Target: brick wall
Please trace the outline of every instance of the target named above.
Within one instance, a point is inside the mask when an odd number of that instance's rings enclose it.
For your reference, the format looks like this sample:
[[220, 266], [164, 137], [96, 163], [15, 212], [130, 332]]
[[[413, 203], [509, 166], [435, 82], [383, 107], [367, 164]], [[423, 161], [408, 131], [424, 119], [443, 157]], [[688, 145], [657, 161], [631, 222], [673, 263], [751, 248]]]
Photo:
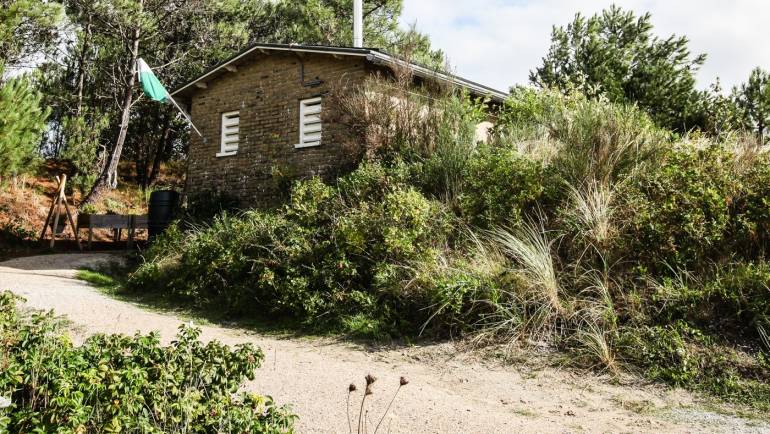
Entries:
[[[339, 116], [331, 106], [330, 98], [323, 99], [323, 134], [321, 146], [311, 148], [294, 148], [299, 141], [299, 114], [300, 100], [359, 85], [366, 77], [368, 68], [364, 59], [352, 57], [336, 58], [330, 55], [310, 54], [298, 57], [295, 53], [278, 53], [261, 55], [229, 72], [209, 81], [206, 88], [197, 90], [191, 100], [191, 116], [204, 137], [191, 134], [186, 192], [191, 197], [216, 193], [237, 197], [244, 207], [271, 205], [279, 201], [280, 186], [293, 179], [318, 175], [329, 179], [349, 163], [350, 150], [344, 139], [345, 130], [334, 120]], [[236, 155], [219, 157], [222, 112], [240, 111], [239, 149]], [[305, 84], [301, 83], [301, 69], [303, 63]], [[310, 86], [306, 83], [320, 79], [320, 84]]]

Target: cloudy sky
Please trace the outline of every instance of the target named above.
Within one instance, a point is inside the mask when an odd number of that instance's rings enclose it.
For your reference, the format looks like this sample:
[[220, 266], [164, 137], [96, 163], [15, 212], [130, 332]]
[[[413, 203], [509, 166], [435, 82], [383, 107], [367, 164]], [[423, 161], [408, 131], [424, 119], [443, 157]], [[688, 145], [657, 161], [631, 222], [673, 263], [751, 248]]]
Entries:
[[[504, 91], [514, 84], [526, 84], [529, 71], [539, 65], [549, 46], [552, 25], [567, 25], [577, 11], [590, 16], [613, 4], [608, 0], [404, 0], [403, 25], [416, 24], [417, 29], [430, 35], [433, 45], [444, 50], [449, 57], [452, 68], [464, 77]], [[726, 90], [745, 80], [756, 65], [770, 70], [770, 0], [617, 0], [616, 5], [639, 12], [651, 11], [655, 34], [665, 37], [675, 34], [688, 36], [692, 53], [707, 53], [708, 57], [698, 76], [699, 87], [706, 87], [718, 77]]]

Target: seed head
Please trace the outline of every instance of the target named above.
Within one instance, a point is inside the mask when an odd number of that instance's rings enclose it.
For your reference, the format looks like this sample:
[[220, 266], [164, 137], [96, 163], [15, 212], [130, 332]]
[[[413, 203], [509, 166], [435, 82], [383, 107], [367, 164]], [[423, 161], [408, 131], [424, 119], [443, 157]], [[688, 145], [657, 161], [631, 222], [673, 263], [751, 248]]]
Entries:
[[349, 386], [349, 393], [351, 393], [357, 390], [357, 388], [355, 384], [351, 383]]
[[365, 392], [365, 395], [372, 395], [373, 393], [373, 391], [370, 385], [367, 385]]
[[365, 378], [367, 386], [371, 385], [372, 384], [376, 381], [376, 377], [372, 376], [371, 374], [367, 374]]
[[406, 377], [402, 376], [400, 378], [400, 386], [404, 386], [408, 384], [409, 382], [409, 381]]

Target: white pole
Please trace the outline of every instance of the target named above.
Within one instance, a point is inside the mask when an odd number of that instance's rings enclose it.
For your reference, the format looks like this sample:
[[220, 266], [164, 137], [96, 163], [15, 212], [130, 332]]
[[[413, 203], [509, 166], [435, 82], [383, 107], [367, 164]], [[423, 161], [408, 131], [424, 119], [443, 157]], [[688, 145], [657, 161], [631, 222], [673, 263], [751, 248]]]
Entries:
[[363, 35], [363, 0], [354, 0], [353, 25], [353, 46], [356, 48], [362, 48], [364, 44]]
[[177, 109], [181, 112], [188, 122], [199, 136], [203, 137], [199, 130], [196, 127], [193, 123], [190, 116], [183, 110], [171, 96], [170, 94], [166, 96], [168, 97], [168, 98]]

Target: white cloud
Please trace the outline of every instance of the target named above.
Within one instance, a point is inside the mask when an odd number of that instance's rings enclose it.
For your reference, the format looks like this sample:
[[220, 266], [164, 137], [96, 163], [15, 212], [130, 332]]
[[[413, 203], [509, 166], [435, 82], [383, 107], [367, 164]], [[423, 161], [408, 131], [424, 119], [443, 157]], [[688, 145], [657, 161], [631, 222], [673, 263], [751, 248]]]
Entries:
[[[405, 0], [402, 21], [405, 25], [416, 24], [418, 30], [430, 35], [434, 47], [444, 49], [457, 73], [469, 79], [503, 90], [514, 84], [527, 84], [529, 71], [539, 65], [549, 46], [552, 25], [567, 25], [578, 11], [589, 16], [611, 5], [612, 1], [602, 0]], [[698, 76], [698, 86], [704, 88], [719, 77], [725, 90], [745, 81], [754, 67], [759, 66], [770, 70], [770, 35], [765, 24], [770, 14], [770, 0], [625, 0], [614, 3], [639, 14], [650, 11], [656, 35], [664, 37], [674, 34], [688, 36], [691, 50], [695, 54], [706, 53], [708, 57]]]

